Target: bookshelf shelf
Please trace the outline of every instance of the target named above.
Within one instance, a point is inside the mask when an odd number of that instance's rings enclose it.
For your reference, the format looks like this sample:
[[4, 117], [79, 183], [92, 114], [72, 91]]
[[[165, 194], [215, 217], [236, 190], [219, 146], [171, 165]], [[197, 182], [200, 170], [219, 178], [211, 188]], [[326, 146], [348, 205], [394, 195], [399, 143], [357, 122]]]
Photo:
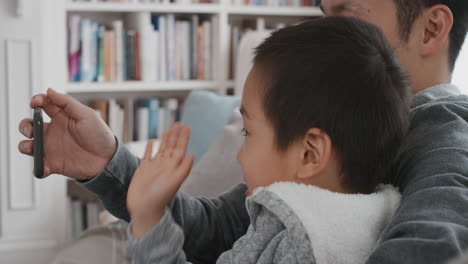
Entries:
[[228, 14], [232, 15], [236, 15], [265, 16], [273, 16], [294, 17], [301, 17], [320, 16], [323, 14], [319, 7], [279, 7], [257, 6], [232, 6], [227, 9], [228, 10]]
[[70, 12], [131, 12], [142, 12], [165, 13], [174, 13], [207, 14], [214, 14], [220, 12], [220, 4], [192, 4], [188, 5], [176, 4], [161, 4], [139, 3], [72, 3], [66, 3], [66, 10]]
[[77, 94], [102, 93], [113, 93], [134, 91], [135, 92], [147, 92], [170, 91], [180, 91], [189, 90], [206, 89], [213, 90], [218, 89], [219, 83], [214, 81], [195, 81], [175, 81], [153, 82], [128, 81], [122, 82], [112, 82], [100, 83], [96, 82], [78, 83], [68, 83], [66, 87], [67, 93]]
[[[66, 4], [66, 10], [70, 12], [143, 12], [166, 13], [208, 14], [216, 14], [222, 12], [224, 6], [219, 4], [192, 4], [188, 5], [178, 4], [171, 4], [117, 3], [75, 3], [71, 2]], [[278, 16], [293, 17], [297, 16], [301, 17], [306, 16], [319, 16], [323, 14], [319, 7], [281, 7], [259, 6], [231, 5], [227, 5], [226, 12], [230, 15], [272, 16]]]

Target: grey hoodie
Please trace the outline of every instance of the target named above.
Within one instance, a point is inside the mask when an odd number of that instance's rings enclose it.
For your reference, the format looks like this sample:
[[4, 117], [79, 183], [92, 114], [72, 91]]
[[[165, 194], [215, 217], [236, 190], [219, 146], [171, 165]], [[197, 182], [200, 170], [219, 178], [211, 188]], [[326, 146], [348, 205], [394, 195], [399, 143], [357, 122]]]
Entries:
[[[411, 263], [440, 264], [462, 253], [468, 244], [468, 98], [460, 93], [454, 85], [439, 85], [421, 91], [413, 97], [412, 111], [413, 117], [408, 137], [400, 152], [397, 169], [394, 176], [389, 182], [398, 187], [402, 193], [401, 204], [383, 235], [377, 247], [370, 256], [367, 263]], [[212, 199], [191, 197], [179, 192], [169, 206], [173, 218], [177, 225], [173, 225], [166, 232], [183, 232], [185, 237], [183, 249], [186, 259], [194, 263], [214, 263], [222, 253], [233, 248], [234, 242], [246, 234], [250, 221], [245, 205], [246, 185], [238, 185], [228, 192]], [[131, 178], [140, 161], [120, 144], [116, 154], [104, 171], [91, 180], [82, 184], [98, 195], [107, 209], [116, 216], [127, 221], [131, 221], [126, 206], [126, 195]]]
[[[375, 246], [380, 235], [398, 207], [400, 198], [398, 191], [391, 186], [381, 186], [376, 193], [367, 195], [359, 194], [346, 194], [334, 193], [317, 187], [289, 182], [279, 182], [264, 188], [257, 188], [251, 196], [247, 198], [246, 204], [249, 214], [251, 223], [245, 235], [235, 242], [232, 249], [223, 253], [216, 262], [220, 264], [241, 263], [256, 263], [260, 264], [277, 263], [332, 263], [337, 264], [344, 263], [364, 263]], [[140, 239], [136, 241], [131, 234], [131, 225], [128, 233], [130, 240], [130, 249], [132, 257], [134, 263], [188, 263], [182, 248], [184, 239], [182, 230], [174, 221], [168, 209], [160, 222]]]

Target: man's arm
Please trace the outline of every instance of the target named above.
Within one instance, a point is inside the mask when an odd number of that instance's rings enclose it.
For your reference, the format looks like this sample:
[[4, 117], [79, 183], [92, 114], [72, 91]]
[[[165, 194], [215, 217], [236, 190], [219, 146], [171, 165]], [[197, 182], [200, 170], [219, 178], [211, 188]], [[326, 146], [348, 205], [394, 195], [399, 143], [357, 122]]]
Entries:
[[411, 131], [408, 136], [408, 142], [402, 150], [398, 163], [396, 176], [391, 183], [400, 187], [402, 194], [401, 205], [383, 236], [381, 241], [369, 259], [367, 263], [443, 263], [460, 254], [468, 245], [468, 138], [467, 107], [462, 105], [449, 103], [445, 104], [436, 104], [417, 110], [414, 115]]
[[97, 195], [106, 209], [112, 214], [118, 218], [130, 223], [130, 216], [126, 204], [128, 190], [133, 174], [138, 167], [141, 160], [134, 155], [117, 140], [117, 150], [110, 162], [104, 170], [91, 180], [87, 181], [77, 181], [85, 187]]
[[[197, 198], [178, 192], [169, 205], [173, 217], [176, 223], [181, 226], [185, 237], [184, 250], [189, 260], [195, 263], [201, 263], [214, 262], [221, 253], [231, 248], [233, 243], [245, 233], [250, 222], [245, 206], [245, 196], [246, 186], [242, 184], [214, 199]], [[120, 219], [130, 222], [130, 217], [126, 205], [127, 192], [133, 175], [140, 163], [139, 159], [132, 154], [119, 142], [117, 150], [113, 158], [106, 168], [92, 180], [81, 183], [87, 188], [98, 195], [107, 210]]]

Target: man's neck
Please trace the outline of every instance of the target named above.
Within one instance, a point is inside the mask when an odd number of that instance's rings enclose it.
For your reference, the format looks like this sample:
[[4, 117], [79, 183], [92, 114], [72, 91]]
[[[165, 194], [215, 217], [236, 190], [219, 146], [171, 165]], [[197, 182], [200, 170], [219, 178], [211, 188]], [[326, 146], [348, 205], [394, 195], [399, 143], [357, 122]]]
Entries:
[[441, 61], [427, 61], [421, 64], [417, 69], [414, 69], [413, 75], [410, 75], [412, 93], [416, 93], [431, 87], [442, 84], [451, 83], [452, 73], [450, 69], [447, 64], [443, 64], [439, 63]]

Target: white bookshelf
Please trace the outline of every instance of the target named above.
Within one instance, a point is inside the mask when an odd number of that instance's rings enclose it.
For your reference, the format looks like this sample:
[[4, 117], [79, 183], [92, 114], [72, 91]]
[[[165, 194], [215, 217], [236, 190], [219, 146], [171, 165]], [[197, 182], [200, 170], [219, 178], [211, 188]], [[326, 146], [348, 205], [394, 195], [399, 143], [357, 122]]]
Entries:
[[252, 6], [229, 6], [227, 10], [228, 15], [263, 16], [273, 16], [296, 17], [321, 16], [323, 12], [317, 7], [274, 7]]
[[141, 3], [81, 3], [69, 2], [65, 5], [66, 11], [85, 12], [143, 12], [166, 13], [176, 13], [174, 14], [182, 13], [180, 14], [186, 13], [193, 14], [191, 13], [204, 14], [217, 14], [220, 10], [220, 4], [193, 4], [189, 5], [171, 4], [163, 4]]
[[[68, 0], [61, 0], [57, 7], [61, 15], [59, 19], [60, 25], [57, 43], [58, 58], [60, 71], [56, 74], [63, 74], [63, 77], [58, 77], [61, 81], [64, 92], [82, 97], [92, 98], [93, 94], [100, 93], [107, 93], [111, 94], [120, 93], [139, 93], [143, 92], [147, 95], [152, 93], [156, 95], [161, 92], [172, 92], [189, 91], [199, 89], [206, 89], [215, 91], [221, 94], [225, 94], [228, 88], [233, 88], [234, 82], [229, 78], [230, 56], [230, 42], [231, 34], [229, 25], [240, 21], [245, 18], [263, 18], [267, 21], [294, 23], [308, 17], [320, 16], [322, 13], [318, 7], [279, 7], [232, 5], [230, 1], [222, 0], [218, 3], [206, 4], [167, 4], [145, 3], [109, 3], [101, 2], [97, 3], [75, 2]], [[78, 14], [95, 18], [104, 21], [110, 21], [130, 13], [138, 14], [143, 12], [155, 14], [173, 14], [181, 16], [193, 14], [198, 14], [202, 16], [217, 16], [215, 28], [216, 28], [212, 61], [214, 68], [212, 80], [206, 81], [195, 80], [146, 82], [140, 81], [108, 82], [102, 83], [98, 82], [78, 83], [68, 81], [67, 36], [67, 23], [69, 14]]]
[[[113, 82], [106, 82], [102, 83], [96, 82], [91, 82], [69, 83], [67, 86], [67, 93], [72, 94], [82, 94], [87, 93], [91, 94], [96, 93], [108, 93], [131, 92], [154, 92], [156, 93], [162, 91], [187, 91], [204, 89], [209, 90], [217, 90], [219, 83], [214, 81], [209, 81], [189, 80], [187, 81], [179, 81], [149, 82], [135, 81]], [[225, 85], [233, 85], [231, 82]]]

